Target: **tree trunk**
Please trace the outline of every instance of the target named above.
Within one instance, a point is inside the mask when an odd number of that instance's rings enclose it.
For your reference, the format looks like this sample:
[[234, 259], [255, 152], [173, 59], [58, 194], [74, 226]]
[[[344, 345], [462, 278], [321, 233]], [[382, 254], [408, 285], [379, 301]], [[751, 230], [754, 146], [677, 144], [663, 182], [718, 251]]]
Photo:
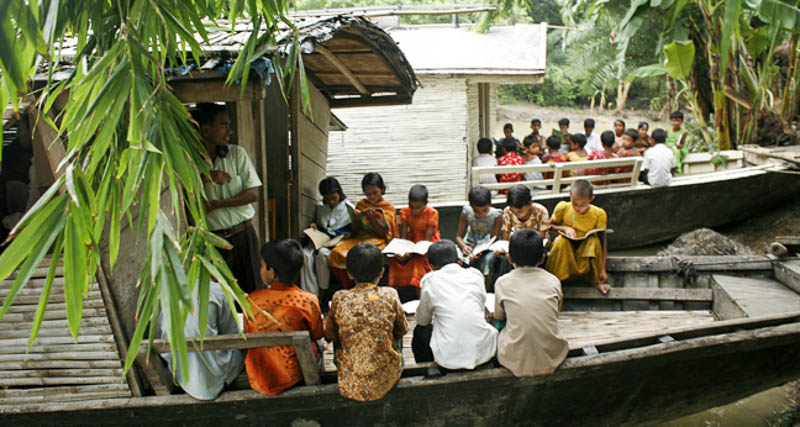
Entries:
[[623, 115], [624, 110], [627, 100], [632, 83], [628, 81], [623, 84], [621, 80], [618, 86], [617, 103], [617, 107], [615, 111], [615, 115]]
[[787, 81], [784, 90], [781, 113], [781, 118], [787, 126], [795, 112], [797, 88], [798, 70], [800, 67], [800, 55], [798, 55], [798, 39], [800, 34], [796, 30], [792, 35], [789, 68], [787, 71]]

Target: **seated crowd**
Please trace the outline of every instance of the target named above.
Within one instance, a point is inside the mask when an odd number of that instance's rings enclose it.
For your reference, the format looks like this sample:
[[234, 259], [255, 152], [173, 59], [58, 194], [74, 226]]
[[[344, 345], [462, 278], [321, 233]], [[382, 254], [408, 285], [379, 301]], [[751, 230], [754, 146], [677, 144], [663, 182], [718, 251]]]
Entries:
[[[623, 120], [615, 120], [614, 129], [600, 133], [595, 130], [595, 121], [591, 118], [584, 120], [584, 133], [569, 134], [570, 120], [565, 118], [559, 121], [559, 130], [548, 137], [540, 134], [541, 122], [538, 118], [531, 121], [531, 133], [524, 138], [522, 143], [513, 136], [513, 126], [508, 122], [504, 127], [504, 138], [494, 142], [488, 138], [481, 138], [477, 143], [478, 156], [473, 161], [474, 167], [508, 166], [548, 164], [552, 167], [557, 163], [612, 159], [643, 156], [644, 160], [641, 169], [640, 180], [652, 186], [670, 185], [673, 173], [681, 173], [682, 161], [687, 152], [686, 138], [688, 134], [682, 129], [683, 115], [679, 110], [671, 114], [672, 128], [668, 131], [656, 128], [650, 136], [648, 122], [639, 122], [638, 129], [628, 128]], [[513, 172], [496, 174], [480, 174], [479, 184], [509, 183], [553, 179], [553, 172], [532, 172], [524, 173]], [[563, 176], [592, 176], [632, 172], [632, 165], [614, 168], [593, 168], [565, 170]], [[620, 180], [594, 180], [594, 184], [607, 185]], [[545, 187], [538, 185], [531, 188], [534, 192]], [[508, 190], [504, 189], [498, 192], [505, 195]]]
[[[564, 361], [569, 347], [559, 330], [557, 320], [563, 299], [561, 283], [574, 281], [590, 284], [607, 294], [605, 210], [593, 205], [593, 185], [584, 179], [571, 184], [569, 202], [560, 202], [551, 214], [543, 205], [534, 202], [530, 189], [517, 183], [508, 190], [508, 206], [502, 211], [492, 206], [492, 193], [483, 186], [472, 188], [461, 213], [455, 242], [440, 239], [438, 210], [428, 204], [428, 189], [416, 184], [409, 190], [408, 205], [397, 213], [393, 204], [383, 198], [386, 187], [380, 173], [367, 173], [360, 182], [364, 197], [353, 206], [334, 177], [325, 178], [319, 185], [320, 198], [312, 227], [333, 237], [344, 234], [342, 242], [329, 250], [315, 250], [312, 244], [304, 248], [294, 239], [270, 241], [261, 250], [259, 273], [266, 288], [252, 291], [248, 298], [253, 314], [244, 314], [245, 333], [308, 331], [315, 358], [322, 360], [323, 338], [333, 345], [339, 394], [359, 402], [379, 399], [388, 393], [400, 378], [404, 367], [402, 339], [409, 329], [402, 302], [419, 299], [411, 347], [417, 363], [431, 362], [427, 376], [439, 376], [455, 370], [470, 370], [501, 365], [518, 377], [551, 373]], [[183, 378], [176, 368], [176, 380], [188, 394], [199, 399], [213, 399], [245, 369], [252, 389], [273, 396], [305, 381], [300, 363], [292, 344], [243, 350], [206, 351], [189, 355], [191, 378]], [[240, 333], [221, 287], [212, 281], [206, 336]], [[382, 254], [382, 250], [395, 238], [433, 242], [425, 255]], [[505, 248], [475, 253], [476, 246], [492, 239], [507, 240]], [[583, 134], [570, 137], [576, 156], [584, 156], [587, 139]], [[199, 336], [198, 319], [190, 314], [185, 328], [187, 336]], [[550, 137], [547, 142], [549, 156], [555, 156], [561, 141]], [[539, 143], [527, 140], [531, 155], [538, 156]], [[613, 150], [613, 142], [604, 136], [601, 140], [607, 150]], [[630, 140], [620, 139], [623, 151]], [[662, 135], [654, 131], [653, 139], [658, 142]]]

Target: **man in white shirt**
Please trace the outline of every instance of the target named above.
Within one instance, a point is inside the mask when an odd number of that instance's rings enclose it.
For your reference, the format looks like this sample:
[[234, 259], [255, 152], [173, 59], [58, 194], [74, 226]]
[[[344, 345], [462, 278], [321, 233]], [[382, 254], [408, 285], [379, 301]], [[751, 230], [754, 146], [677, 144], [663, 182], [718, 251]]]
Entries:
[[594, 119], [589, 118], [584, 121], [584, 125], [585, 135], [587, 139], [587, 143], [585, 147], [586, 152], [590, 153], [596, 150], [603, 150], [603, 148], [599, 133], [594, 131], [595, 127], [595, 123]]
[[652, 186], [665, 186], [670, 184], [672, 180], [672, 172], [676, 168], [673, 149], [665, 144], [667, 133], [662, 129], [655, 129], [652, 134], [652, 138], [654, 142], [654, 146], [647, 149], [644, 154], [644, 160], [642, 166], [642, 171], [646, 176], [646, 182]]
[[417, 327], [414, 332], [412, 346], [417, 363], [434, 360], [438, 366], [448, 369], [472, 369], [491, 360], [496, 352], [498, 331], [485, 320], [485, 304], [487, 296], [485, 289], [483, 276], [477, 269], [461, 267], [458, 263], [458, 251], [456, 246], [451, 240], [442, 240], [431, 245], [428, 252], [428, 260], [434, 270], [422, 277], [420, 302], [416, 312]]

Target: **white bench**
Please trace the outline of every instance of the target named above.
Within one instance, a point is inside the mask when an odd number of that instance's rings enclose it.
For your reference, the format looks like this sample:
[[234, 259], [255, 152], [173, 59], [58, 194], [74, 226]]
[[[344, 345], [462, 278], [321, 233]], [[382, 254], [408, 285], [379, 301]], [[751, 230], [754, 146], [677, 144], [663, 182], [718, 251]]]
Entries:
[[[595, 188], [631, 187], [637, 185], [643, 160], [643, 157], [626, 157], [626, 158], [557, 163], [553, 165], [546, 164], [510, 166], [472, 167], [471, 187], [482, 185], [491, 190], [507, 189], [515, 185], [521, 184], [529, 187], [538, 186], [548, 186], [552, 188], [552, 193], [557, 194], [561, 192], [561, 187], [579, 180], [588, 180], [589, 182], [608, 181], [608, 184], [594, 184]], [[489, 174], [524, 173], [528, 172], [553, 173], [553, 178], [548, 179], [490, 184], [480, 184], [480, 175]], [[623, 173], [611, 173], [603, 175], [562, 176], [565, 171], [571, 172], [575, 170], [598, 169], [611, 169], [632, 166], [632, 171]]]

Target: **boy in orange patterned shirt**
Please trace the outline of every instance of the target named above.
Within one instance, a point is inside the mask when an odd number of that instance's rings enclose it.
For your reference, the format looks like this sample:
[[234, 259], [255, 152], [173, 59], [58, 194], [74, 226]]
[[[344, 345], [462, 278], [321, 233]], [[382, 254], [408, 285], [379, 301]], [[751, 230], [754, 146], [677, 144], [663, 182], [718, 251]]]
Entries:
[[[290, 239], [270, 241], [261, 248], [261, 265], [260, 274], [263, 281], [269, 288], [255, 291], [249, 295], [253, 314], [252, 318], [245, 317], [245, 332], [250, 333], [283, 332], [309, 330], [312, 341], [312, 348], [316, 349], [315, 341], [325, 336], [319, 304], [316, 296], [310, 293], [304, 292], [292, 282], [303, 265], [303, 255], [301, 246], [297, 241]], [[253, 348], [248, 351], [245, 363], [250, 384], [253, 389], [268, 395], [277, 395], [298, 383], [304, 378], [293, 345]]]

